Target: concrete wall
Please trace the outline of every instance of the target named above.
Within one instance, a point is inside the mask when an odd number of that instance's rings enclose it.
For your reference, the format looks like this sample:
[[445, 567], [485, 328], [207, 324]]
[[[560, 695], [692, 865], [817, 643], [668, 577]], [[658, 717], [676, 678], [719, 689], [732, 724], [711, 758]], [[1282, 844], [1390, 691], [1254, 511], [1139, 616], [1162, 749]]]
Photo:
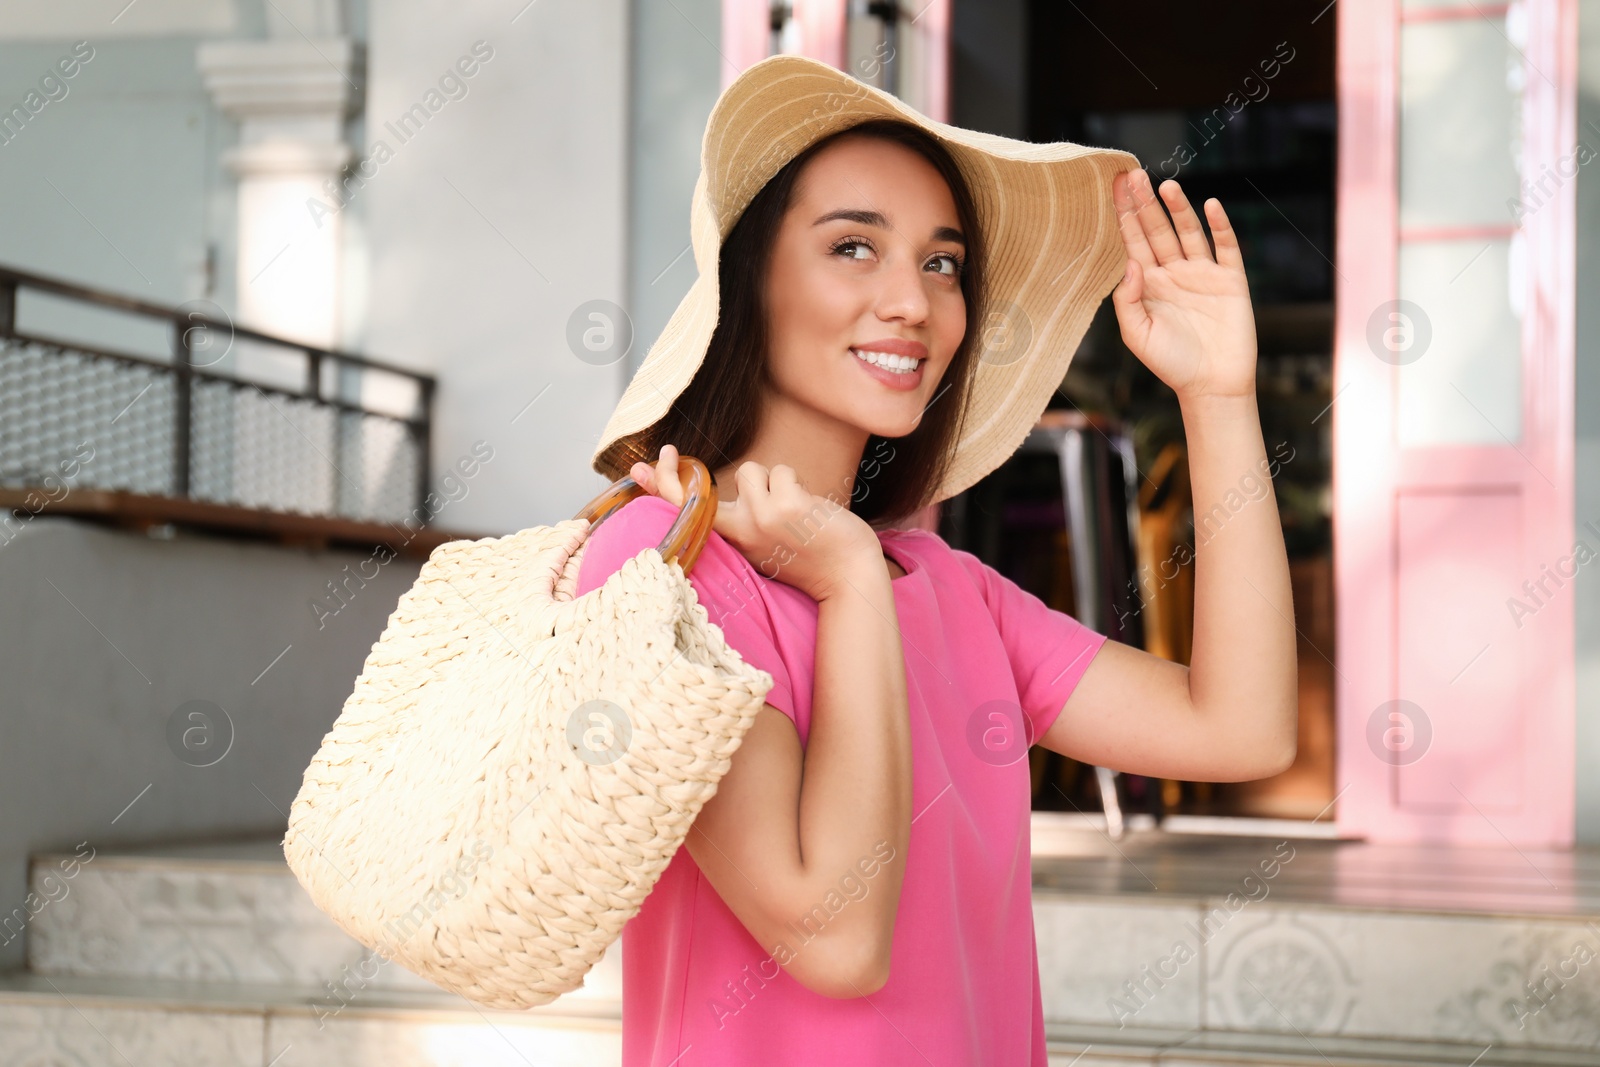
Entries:
[[[377, 567], [366, 553], [289, 550], [255, 543], [181, 535], [171, 541], [37, 516], [0, 548], [0, 914], [22, 905], [27, 861], [32, 851], [251, 832], [281, 834], [305, 768], [348, 695], [371, 646], [420, 564], [402, 558]], [[231, 721], [231, 748], [201, 748], [204, 735], [189, 734], [188, 747], [168, 741], [176, 712], [193, 701], [180, 720], [184, 727], [208, 728], [190, 710], [205, 710], [222, 746]], [[377, 576], [364, 584], [351, 583], [343, 602], [329, 598], [327, 582], [344, 579], [346, 565]], [[0, 970], [22, 963], [22, 937], [0, 946]]]

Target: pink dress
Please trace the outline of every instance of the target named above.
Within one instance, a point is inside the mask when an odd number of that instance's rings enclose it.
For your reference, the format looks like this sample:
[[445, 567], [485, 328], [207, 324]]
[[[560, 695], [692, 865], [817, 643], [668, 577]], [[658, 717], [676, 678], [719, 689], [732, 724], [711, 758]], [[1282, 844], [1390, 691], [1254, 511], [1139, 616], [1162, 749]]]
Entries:
[[[742, 925], [682, 846], [623, 933], [623, 1067], [711, 1067], [715, 1065], [877, 1065], [1043, 1067], [1047, 1064], [1032, 906], [1028, 748], [1050, 726], [1105, 639], [930, 531], [889, 530], [879, 534], [884, 550], [908, 572], [891, 582], [903, 643], [913, 754], [913, 823], [892, 944], [891, 975], [882, 990], [862, 998], [829, 998], [803, 987]], [[775, 678], [766, 701], [792, 719], [804, 747], [811, 719], [817, 603], [790, 585], [766, 578], [715, 531], [689, 575], [699, 601], [739, 655]], [[659, 543], [678, 510], [662, 498], [643, 495], [612, 514], [590, 536], [580, 568], [578, 596], [602, 584], [625, 560]], [[824, 904], [835, 912], [868, 888], [876, 857], [868, 856]], [[798, 929], [787, 949], [802, 952], [804, 931]]]

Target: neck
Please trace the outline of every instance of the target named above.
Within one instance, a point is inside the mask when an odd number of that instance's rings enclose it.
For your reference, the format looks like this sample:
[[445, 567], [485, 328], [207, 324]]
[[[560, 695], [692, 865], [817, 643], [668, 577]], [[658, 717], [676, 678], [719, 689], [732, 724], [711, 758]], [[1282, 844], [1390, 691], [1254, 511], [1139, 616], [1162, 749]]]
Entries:
[[719, 501], [730, 502], [738, 497], [737, 468], [750, 460], [770, 469], [781, 464], [793, 468], [801, 484], [811, 493], [848, 508], [853, 493], [854, 483], [869, 435], [857, 427], [828, 418], [812, 409], [802, 408], [778, 397], [769, 409], [753, 444], [744, 454], [715, 469]]

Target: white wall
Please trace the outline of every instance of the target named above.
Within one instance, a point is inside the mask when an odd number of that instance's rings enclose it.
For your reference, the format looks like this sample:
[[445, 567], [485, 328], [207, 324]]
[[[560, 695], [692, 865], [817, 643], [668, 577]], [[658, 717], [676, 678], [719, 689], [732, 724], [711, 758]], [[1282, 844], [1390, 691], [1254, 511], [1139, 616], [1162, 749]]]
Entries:
[[[205, 270], [207, 245], [217, 245], [219, 265], [232, 264], [231, 215], [222, 194], [223, 171], [217, 157], [231, 134], [210, 104], [193, 60], [199, 36], [93, 38], [64, 34], [51, 40], [0, 40], [0, 113], [18, 107], [80, 39], [92, 56], [71, 78], [60, 80], [66, 94], [43, 105], [0, 150], [0, 262], [155, 302], [172, 304], [214, 296]], [[59, 304], [22, 295], [18, 315], [26, 328], [80, 337], [164, 359], [171, 354], [170, 330], [121, 317], [69, 315]]]
[[721, 0], [674, 0], [670, 5], [654, 0], [632, 0], [631, 118], [629, 124], [630, 217], [627, 310], [634, 326], [635, 341], [624, 363], [618, 363], [618, 394], [695, 279], [697, 273], [690, 241], [691, 196], [699, 173], [701, 144], [706, 122], [720, 92], [723, 59], [716, 43], [721, 41]]
[[[351, 346], [437, 374], [435, 465], [451, 464], [481, 438], [493, 444], [497, 458], [449, 519], [449, 527], [495, 534], [569, 517], [605, 485], [587, 463], [620, 389], [619, 364], [599, 367], [576, 358], [567, 340], [568, 323], [579, 306], [594, 299], [625, 303], [627, 24], [624, 0], [543, 0], [529, 5], [463, 0], [420, 16], [406, 5], [373, 5], [369, 15], [370, 70], [364, 155], [383, 139], [393, 152], [346, 210], [362, 205], [353, 242], [365, 246], [367, 267], [346, 306]], [[469, 78], [464, 98], [447, 99], [404, 144], [386, 127], [424, 97], [479, 40], [494, 54]]]

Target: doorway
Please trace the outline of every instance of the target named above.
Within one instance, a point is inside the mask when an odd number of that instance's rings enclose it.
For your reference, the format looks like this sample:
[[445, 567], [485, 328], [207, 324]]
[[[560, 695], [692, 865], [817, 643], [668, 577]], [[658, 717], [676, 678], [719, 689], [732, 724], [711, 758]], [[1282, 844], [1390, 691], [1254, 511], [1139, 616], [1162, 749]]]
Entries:
[[[1240, 235], [1257, 320], [1259, 409], [1290, 564], [1299, 641], [1300, 745], [1295, 765], [1275, 777], [1244, 783], [1182, 782], [1118, 775], [1116, 788], [1124, 811], [1170, 820], [1213, 818], [1330, 819], [1335, 792], [1335, 668], [1331, 493], [1336, 165], [1335, 18], [1257, 1], [1228, 5], [1223, 29], [1216, 8], [1185, 4], [1152, 12], [1100, 0], [1064, 5], [1023, 0], [979, 24], [955, 4], [952, 102], [957, 123], [1038, 142], [1065, 140], [1132, 151], [1156, 181], [1174, 177], [1194, 204], [1217, 196]], [[1133, 523], [1101, 521], [1093, 556], [1107, 573], [1088, 575], [1104, 589], [1096, 629], [1170, 659], [1187, 664], [1193, 608], [1193, 548], [1211, 531], [1196, 525], [1188, 493], [1182, 423], [1176, 397], [1123, 344], [1109, 301], [1100, 309], [1043, 421], [1081, 420], [1108, 442], [1129, 441], [1134, 465], [1126, 492], [1116, 494], [1116, 464], [1086, 473], [1083, 493], [1114, 517], [1132, 502]], [[1057, 455], [1025, 449], [942, 511], [940, 532], [1061, 610], [1082, 618], [1084, 569], [1069, 517], [1072, 478]], [[1036, 747], [1032, 753], [1035, 811], [1100, 812], [1103, 786], [1092, 768]], [[1012, 82], [1001, 75], [1006, 47], [1021, 61]], [[996, 40], [1010, 26], [1015, 39]]]

